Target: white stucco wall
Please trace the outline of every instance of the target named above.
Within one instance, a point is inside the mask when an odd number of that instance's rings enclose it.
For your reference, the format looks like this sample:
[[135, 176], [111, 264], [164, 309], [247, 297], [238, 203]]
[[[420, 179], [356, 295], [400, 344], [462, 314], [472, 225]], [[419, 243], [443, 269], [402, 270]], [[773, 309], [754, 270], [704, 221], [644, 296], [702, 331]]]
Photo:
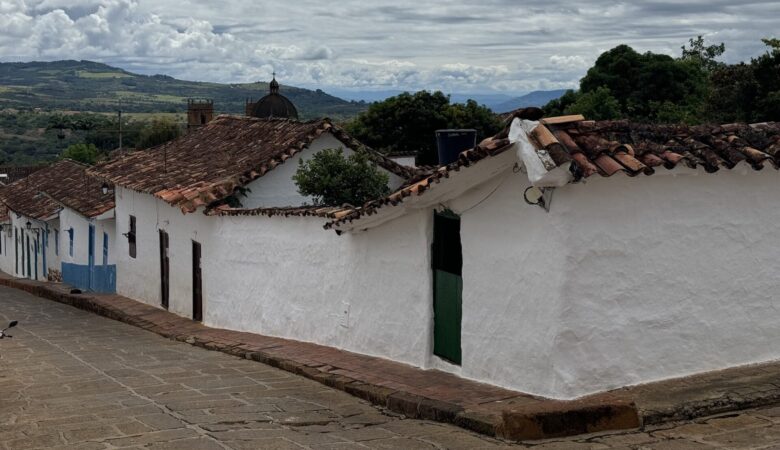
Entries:
[[[355, 153], [330, 133], [325, 133], [313, 142], [308, 148], [297, 154], [272, 170], [262, 177], [248, 185], [249, 191], [246, 196], [240, 199], [244, 208], [299, 206], [305, 204], [313, 204], [313, 198], [300, 195], [292, 178], [299, 166], [299, 161], [308, 159], [321, 150], [332, 148], [342, 148], [345, 156]], [[388, 174], [390, 190], [394, 190], [402, 184], [405, 180], [381, 167], [378, 169]]]
[[[308, 341], [424, 366], [429, 362], [432, 307], [430, 284], [429, 236], [431, 218], [427, 213], [411, 214], [369, 233], [339, 236], [322, 228], [325, 218], [245, 217], [208, 217], [199, 212], [183, 215], [180, 210], [150, 196], [117, 187], [116, 209], [118, 241], [114, 253], [117, 257], [117, 293], [160, 307], [159, 228], [165, 229], [169, 234], [170, 282], [169, 310], [185, 317], [192, 317], [192, 239], [202, 243], [203, 305], [204, 323], [211, 326]], [[129, 258], [127, 239], [122, 234], [128, 231], [130, 214], [135, 215], [137, 223], [137, 258]]]
[[432, 304], [430, 286], [429, 232], [431, 219], [426, 213], [411, 214], [368, 233], [340, 235], [322, 229], [323, 219], [267, 217], [221, 217], [214, 231], [223, 240], [212, 248], [209, 263], [204, 266], [204, 276], [207, 280], [209, 305], [206, 323], [213, 326], [319, 343], [361, 353], [380, 356], [426, 367], [430, 355]]
[[524, 174], [509, 172], [492, 196], [487, 186], [480, 191], [488, 198], [462, 215], [463, 267], [463, 367], [439, 366], [467, 377], [547, 397], [567, 399], [617, 387], [780, 358], [780, 309], [777, 305], [780, 236], [775, 231], [780, 220], [779, 177], [774, 169], [757, 172], [740, 167], [711, 174], [688, 169], [660, 170], [654, 176], [593, 178], [585, 184], [568, 186], [555, 190], [550, 212], [524, 203], [521, 196], [527, 184]]
[[[74, 211], [69, 208], [64, 208], [60, 213], [60, 258], [62, 262], [83, 265], [88, 265], [89, 245], [89, 224], [95, 225], [94, 260], [94, 265], [103, 265], [103, 243], [104, 233], [108, 234], [109, 240], [108, 264], [115, 264], [116, 260], [116, 242], [115, 220], [111, 218], [101, 219], [97, 218], [89, 219]], [[70, 257], [69, 250], [69, 236], [67, 231], [73, 227], [74, 232], [74, 254]]]
[[[202, 251], [205, 264], [209, 254], [207, 247], [213, 220], [200, 212], [184, 215], [179, 208], [173, 207], [147, 194], [139, 193], [116, 186], [116, 244], [114, 254], [116, 258], [117, 270], [117, 293], [159, 307], [161, 302], [159, 229], [167, 230], [169, 238], [170, 278], [169, 301], [169, 310], [185, 317], [192, 317], [192, 240], [199, 242], [203, 245]], [[123, 235], [129, 231], [129, 215], [136, 216], [137, 232], [137, 257], [132, 259], [129, 255], [128, 239]], [[208, 308], [204, 292], [204, 315]]]
[[[2, 243], [2, 247], [0, 250], [0, 271], [10, 275], [14, 275], [14, 262], [15, 254], [13, 233], [11, 224], [10, 220], [2, 225], [2, 230], [0, 233], [0, 240]], [[11, 234], [9, 235], [9, 230]]]
[[[4, 225], [3, 238], [3, 252], [0, 258], [1, 270], [6, 273], [13, 276], [36, 279], [36, 256], [37, 256], [37, 280], [46, 280], [44, 268], [44, 252], [46, 252], [46, 261], [47, 271], [53, 268], [59, 270], [59, 260], [55, 254], [54, 249], [53, 235], [48, 247], [44, 245], [44, 231], [47, 225], [51, 229], [57, 224], [58, 220], [54, 219], [47, 222], [34, 219], [11, 212], [10, 217], [10, 224]], [[30, 273], [27, 275], [27, 240], [28, 236], [30, 249]], [[19, 238], [18, 253], [18, 267], [16, 263], [17, 253], [14, 230], [18, 233]], [[29, 220], [32, 229], [28, 231], [26, 225]], [[22, 264], [22, 254], [23, 250], [25, 259], [24, 266]], [[35, 245], [36, 239], [38, 243], [37, 255], [36, 254]], [[10, 227], [11, 235], [7, 234]]]
[[48, 228], [48, 236], [45, 249], [47, 258], [47, 263], [50, 272], [53, 268], [56, 272], [60, 270], [61, 260], [58, 245], [58, 241], [55, 237], [55, 231], [58, 231], [60, 226], [60, 222], [59, 217], [47, 222]]

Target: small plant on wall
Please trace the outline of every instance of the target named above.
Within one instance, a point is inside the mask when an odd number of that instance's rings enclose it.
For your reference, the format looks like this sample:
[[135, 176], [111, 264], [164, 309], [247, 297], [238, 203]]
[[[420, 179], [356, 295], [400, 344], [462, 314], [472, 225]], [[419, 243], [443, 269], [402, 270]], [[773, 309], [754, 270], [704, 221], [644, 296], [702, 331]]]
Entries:
[[372, 199], [384, 196], [389, 193], [388, 183], [389, 177], [372, 163], [366, 154], [362, 152], [356, 152], [345, 157], [343, 149], [325, 149], [315, 154], [308, 160], [300, 159], [298, 169], [293, 178], [301, 195], [313, 197], [316, 205], [329, 206], [339, 206], [345, 204], [359, 206]]

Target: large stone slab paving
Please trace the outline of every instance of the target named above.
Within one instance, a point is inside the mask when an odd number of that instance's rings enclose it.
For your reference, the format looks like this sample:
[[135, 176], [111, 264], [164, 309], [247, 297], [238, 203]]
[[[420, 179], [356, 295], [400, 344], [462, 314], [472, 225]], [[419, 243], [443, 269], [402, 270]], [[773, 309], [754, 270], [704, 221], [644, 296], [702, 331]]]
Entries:
[[[774, 407], [681, 422], [647, 425], [640, 431], [599, 433], [572, 438], [512, 444], [473, 433], [447, 424], [406, 418], [306, 378], [255, 361], [199, 348], [18, 291], [0, 287], [0, 322], [12, 319], [21, 320], [14, 339], [0, 341], [0, 449], [51, 448], [73, 449], [134, 448], [298, 448], [497, 448], [513, 446], [562, 449], [569, 448], [748, 448], [780, 446], [780, 412]], [[718, 393], [743, 388], [743, 392], [760, 392], [775, 372], [763, 366], [760, 371], [746, 372], [745, 378], [756, 382], [757, 389], [745, 388], [722, 374], [714, 374], [727, 388], [718, 387]], [[656, 392], [645, 387], [639, 405], [670, 403]]]

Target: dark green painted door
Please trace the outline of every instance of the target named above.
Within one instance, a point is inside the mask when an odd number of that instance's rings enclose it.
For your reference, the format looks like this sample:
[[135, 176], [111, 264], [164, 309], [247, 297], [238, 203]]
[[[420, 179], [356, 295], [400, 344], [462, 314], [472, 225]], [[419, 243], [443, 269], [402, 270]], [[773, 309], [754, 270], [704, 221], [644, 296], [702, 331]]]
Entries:
[[460, 218], [450, 211], [435, 212], [434, 221], [434, 237], [432, 247], [432, 265], [434, 281], [434, 354], [455, 364], [461, 364], [461, 332], [462, 310], [462, 251], [460, 237]]

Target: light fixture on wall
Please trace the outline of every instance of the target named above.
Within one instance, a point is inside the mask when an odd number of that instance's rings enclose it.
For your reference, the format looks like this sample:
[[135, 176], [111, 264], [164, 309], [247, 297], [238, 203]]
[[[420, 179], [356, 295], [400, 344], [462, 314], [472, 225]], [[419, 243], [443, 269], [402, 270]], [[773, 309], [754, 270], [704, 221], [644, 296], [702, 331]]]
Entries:
[[104, 195], [108, 194], [110, 188], [108, 184], [109, 183], [103, 183], [101, 187], [102, 194]]
[[29, 221], [27, 221], [26, 224], [26, 228], [29, 232], [32, 228], [32, 223]]
[[525, 190], [523, 195], [524, 199], [527, 204], [539, 206], [549, 212], [554, 188], [541, 188], [534, 186], [530, 186]]

